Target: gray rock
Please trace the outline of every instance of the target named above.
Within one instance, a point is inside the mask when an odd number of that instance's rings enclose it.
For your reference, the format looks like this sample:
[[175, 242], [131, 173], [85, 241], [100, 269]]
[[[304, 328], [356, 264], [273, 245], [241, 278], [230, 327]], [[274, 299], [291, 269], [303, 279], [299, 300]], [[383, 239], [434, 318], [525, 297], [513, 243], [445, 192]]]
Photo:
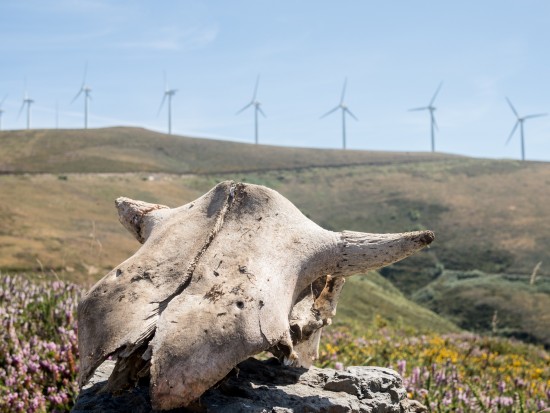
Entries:
[[[170, 412], [195, 413], [245, 413], [321, 413], [346, 413], [350, 412], [373, 413], [400, 413], [425, 411], [419, 403], [407, 400], [400, 376], [393, 370], [376, 367], [350, 367], [343, 371], [314, 368], [307, 369], [281, 366], [275, 359], [261, 361], [251, 358], [240, 364], [224, 379], [208, 391], [198, 400], [186, 408], [175, 409]], [[149, 413], [154, 411], [151, 406], [148, 381], [143, 381], [135, 388], [117, 396], [101, 391], [114, 366], [114, 362], [106, 361], [96, 371], [92, 379], [82, 391], [72, 411], [73, 413], [110, 412], [114, 413], [125, 412]]]

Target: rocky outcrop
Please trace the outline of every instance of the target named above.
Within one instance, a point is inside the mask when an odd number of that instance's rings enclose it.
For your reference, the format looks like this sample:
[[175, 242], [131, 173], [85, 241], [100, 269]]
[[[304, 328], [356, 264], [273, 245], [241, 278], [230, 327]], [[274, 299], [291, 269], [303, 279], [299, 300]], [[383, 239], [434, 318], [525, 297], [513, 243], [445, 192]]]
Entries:
[[[280, 413], [303, 412], [314, 413], [318, 412], [335, 413], [355, 412], [372, 413], [401, 413], [426, 411], [421, 404], [406, 399], [406, 393], [399, 375], [393, 370], [377, 367], [350, 367], [343, 371], [312, 367], [308, 369], [282, 366], [276, 359], [261, 361], [251, 358], [240, 364], [224, 379], [205, 393], [201, 398], [185, 408], [175, 409], [171, 412], [192, 413]], [[153, 412], [149, 394], [149, 382], [141, 381], [138, 386], [117, 396], [101, 391], [116, 363], [107, 360], [96, 371], [89, 383], [82, 391], [72, 412], [76, 413], [123, 412], [146, 413]]]

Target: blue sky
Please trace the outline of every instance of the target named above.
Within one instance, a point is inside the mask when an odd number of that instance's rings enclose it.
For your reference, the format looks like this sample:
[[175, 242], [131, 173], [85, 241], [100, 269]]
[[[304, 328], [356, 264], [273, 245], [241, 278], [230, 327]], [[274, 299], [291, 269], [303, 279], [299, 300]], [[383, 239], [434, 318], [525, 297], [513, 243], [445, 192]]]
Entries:
[[[260, 120], [260, 143], [276, 145], [333, 148], [341, 147], [341, 121], [339, 115], [318, 119], [338, 103], [344, 78], [348, 78], [346, 103], [360, 121], [348, 120], [348, 147], [354, 149], [406, 151], [426, 151], [430, 149], [428, 112], [408, 112], [409, 108], [427, 105], [440, 81], [445, 82], [435, 103], [439, 131], [435, 137], [438, 151], [482, 157], [520, 158], [519, 133], [506, 147], [505, 142], [516, 120], [504, 98], [508, 95], [521, 115], [550, 111], [550, 23], [550, 1], [423, 1], [229, 1], [1, 0], [0, 5], [0, 101], [7, 93], [2, 120], [3, 129], [24, 129], [25, 115], [17, 117], [25, 90], [25, 77], [29, 96], [34, 99], [31, 124], [34, 129], [55, 127], [55, 106], [58, 102], [60, 128], [74, 128], [83, 126], [83, 100], [70, 103], [81, 85], [85, 62], [89, 62], [87, 82], [93, 90], [89, 123], [91, 127], [133, 125], [164, 132], [167, 128], [166, 111], [157, 114], [164, 88], [163, 69], [167, 72], [169, 86], [179, 90], [173, 101], [173, 129], [176, 134], [253, 142], [253, 111], [235, 115], [251, 98], [256, 76], [261, 73], [258, 97], [268, 118]], [[550, 161], [550, 116], [525, 122], [527, 159]]]

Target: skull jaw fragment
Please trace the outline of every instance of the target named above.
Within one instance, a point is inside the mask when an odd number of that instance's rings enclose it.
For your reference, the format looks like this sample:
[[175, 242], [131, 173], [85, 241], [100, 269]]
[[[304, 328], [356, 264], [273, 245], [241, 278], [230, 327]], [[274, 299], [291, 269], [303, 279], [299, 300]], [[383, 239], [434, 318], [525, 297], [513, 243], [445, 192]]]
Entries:
[[270, 350], [287, 364], [308, 367], [316, 356], [321, 328], [331, 321], [345, 277], [391, 264], [412, 254], [432, 242], [434, 235], [429, 231], [394, 234], [340, 233], [324, 230], [308, 219], [292, 203], [275, 191], [261, 186], [227, 181], [219, 184], [200, 198], [186, 205], [173, 209], [163, 206], [119, 197], [116, 202], [121, 222], [143, 245], [135, 254], [111, 271], [87, 293], [78, 308], [79, 344], [81, 359], [80, 385], [85, 384], [99, 365], [109, 356], [116, 357], [117, 363], [106, 389], [115, 392], [131, 386], [141, 377], [150, 375], [153, 407], [160, 410], [186, 406], [223, 378], [240, 362], [265, 350]]

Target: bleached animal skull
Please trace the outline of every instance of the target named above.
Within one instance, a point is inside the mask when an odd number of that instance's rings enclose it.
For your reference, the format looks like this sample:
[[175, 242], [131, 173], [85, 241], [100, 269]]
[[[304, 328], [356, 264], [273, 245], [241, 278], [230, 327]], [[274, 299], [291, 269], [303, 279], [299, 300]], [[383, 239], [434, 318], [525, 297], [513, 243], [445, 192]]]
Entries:
[[139, 378], [150, 374], [152, 403], [155, 409], [169, 409], [188, 405], [225, 376], [240, 362], [265, 350], [270, 350], [289, 364], [308, 367], [316, 355], [321, 328], [331, 321], [345, 277], [375, 269], [402, 259], [431, 243], [435, 236], [429, 231], [382, 235], [353, 232], [333, 232], [322, 229], [303, 215], [294, 205], [276, 191], [261, 186], [223, 181], [195, 202], [174, 209], [119, 197], [116, 202], [121, 222], [143, 245], [134, 255], [111, 271], [88, 292], [78, 308], [79, 344], [81, 361], [80, 384], [86, 383], [97, 367], [109, 356], [116, 357], [117, 363], [106, 388], [110, 391], [119, 391], [135, 383]]

